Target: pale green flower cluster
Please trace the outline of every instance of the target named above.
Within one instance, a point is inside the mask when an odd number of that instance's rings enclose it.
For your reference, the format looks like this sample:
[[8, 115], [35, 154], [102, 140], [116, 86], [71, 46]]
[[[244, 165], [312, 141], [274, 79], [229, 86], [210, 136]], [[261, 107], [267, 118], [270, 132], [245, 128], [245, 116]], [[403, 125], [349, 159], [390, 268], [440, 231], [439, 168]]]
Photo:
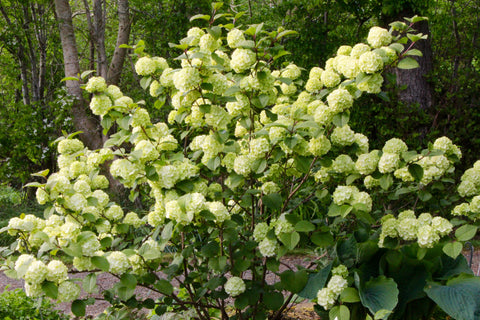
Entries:
[[[28, 296], [33, 297], [44, 296], [41, 286], [44, 281], [49, 281], [55, 283], [60, 289], [64, 282], [68, 282], [68, 270], [65, 264], [58, 260], [52, 260], [46, 265], [40, 260], [38, 260], [33, 256], [29, 254], [21, 254], [15, 262], [15, 266], [14, 268], [19, 278], [24, 279], [25, 281], [25, 290]], [[80, 291], [74, 291], [69, 294], [73, 299], [77, 298]], [[67, 300], [60, 300], [65, 296], [59, 292], [58, 299], [62, 302]]]
[[232, 53], [230, 65], [233, 70], [237, 73], [242, 73], [249, 69], [256, 61], [256, 56], [254, 52], [248, 49], [244, 49], [238, 48], [240, 49], [237, 49]]
[[246, 287], [245, 283], [244, 283], [243, 279], [242, 279], [238, 277], [232, 277], [227, 280], [227, 281], [224, 286], [225, 292], [229, 295], [233, 297], [235, 297], [239, 295], [245, 291]]
[[447, 219], [440, 217], [433, 217], [428, 213], [423, 213], [417, 218], [412, 210], [407, 210], [399, 213], [397, 219], [392, 215], [387, 215], [382, 218], [382, 229], [379, 240], [379, 246], [383, 248], [384, 242], [386, 237], [393, 238], [399, 238], [405, 241], [417, 241], [418, 245], [423, 248], [432, 248], [435, 244], [439, 242], [440, 238], [446, 236], [452, 232], [453, 226]]
[[234, 28], [228, 32], [227, 37], [227, 42], [229, 47], [233, 48], [237, 48], [245, 39], [243, 32], [241, 30]]
[[353, 206], [357, 205], [360, 208], [362, 208], [362, 211], [370, 212], [372, 208], [372, 200], [370, 196], [367, 192], [359, 191], [357, 187], [353, 186], [337, 186], [335, 190], [332, 195], [333, 202], [338, 205], [349, 204]]
[[90, 93], [102, 93], [106, 91], [107, 89], [107, 85], [105, 79], [102, 77], [91, 77], [88, 81], [86, 85], [85, 90]]
[[[269, 224], [263, 222], [256, 224], [253, 234], [254, 240], [259, 243], [258, 246], [260, 254], [264, 257], [271, 257], [275, 256], [278, 245], [277, 239], [283, 234], [288, 234], [294, 232], [295, 230], [294, 226], [290, 222], [286, 220], [284, 216], [282, 216], [277, 219], [272, 220]], [[267, 235], [272, 229], [276, 237], [267, 237]]]
[[379, 48], [383, 46], [388, 46], [392, 41], [392, 35], [386, 29], [379, 27], [372, 27], [369, 32], [367, 39], [367, 43], [374, 48]]
[[144, 56], [146, 57], [141, 57], [135, 64], [135, 70], [138, 75], [143, 76], [149, 76], [156, 72], [157, 67], [157, 63], [152, 58], [148, 57]]
[[335, 304], [341, 293], [348, 287], [348, 283], [346, 277], [348, 276], [348, 272], [344, 264], [332, 269], [332, 275], [326, 287], [320, 289], [317, 293], [317, 303], [321, 306], [326, 310], [331, 309]]

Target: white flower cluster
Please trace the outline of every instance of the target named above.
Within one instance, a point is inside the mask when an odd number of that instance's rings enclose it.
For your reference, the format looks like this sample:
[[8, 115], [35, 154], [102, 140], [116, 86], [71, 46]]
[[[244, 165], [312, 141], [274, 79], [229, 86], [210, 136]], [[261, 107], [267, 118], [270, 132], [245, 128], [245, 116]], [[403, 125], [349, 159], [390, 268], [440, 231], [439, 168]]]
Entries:
[[387, 215], [382, 218], [382, 229], [379, 241], [379, 246], [383, 248], [384, 242], [386, 237], [393, 238], [399, 238], [405, 241], [417, 241], [418, 245], [423, 248], [431, 248], [443, 237], [452, 232], [453, 226], [447, 219], [440, 217], [433, 217], [428, 213], [423, 213], [417, 218], [415, 214], [412, 210], [408, 210], [400, 212], [397, 218], [392, 215]]
[[68, 279], [68, 270], [65, 264], [58, 260], [52, 260], [46, 265], [40, 260], [38, 260], [33, 256], [29, 254], [23, 254], [15, 261], [15, 270], [19, 278], [25, 279], [25, 289], [27, 296], [34, 297], [44, 296], [41, 286], [44, 281], [50, 281], [55, 283], [59, 287], [58, 301], [71, 301], [79, 296], [79, 290], [74, 290], [67, 295], [59, 290], [64, 286], [69, 286], [63, 283], [71, 283]]
[[320, 289], [317, 293], [317, 303], [321, 306], [326, 310], [331, 309], [335, 304], [338, 298], [343, 291], [348, 287], [348, 283], [346, 278], [348, 275], [348, 271], [345, 272], [346, 266], [340, 265], [332, 270], [332, 276], [329, 281], [326, 287]]
[[332, 196], [334, 204], [341, 205], [347, 204], [355, 206], [363, 211], [368, 212], [372, 211], [372, 200], [370, 196], [367, 192], [359, 191], [357, 187], [353, 186], [337, 186]]
[[[272, 220], [269, 224], [263, 222], [256, 224], [253, 234], [254, 240], [260, 244], [258, 246], [260, 254], [264, 257], [271, 257], [275, 256], [278, 245], [278, 239], [282, 234], [286, 234], [294, 232], [295, 230], [294, 226], [286, 220], [284, 216], [282, 216], [277, 219]], [[276, 237], [267, 237], [267, 234], [272, 230]]]
[[246, 286], [242, 278], [236, 277], [232, 277], [227, 280], [227, 281], [224, 286], [225, 292], [229, 295], [233, 297], [235, 297], [239, 295], [245, 291], [246, 290]]

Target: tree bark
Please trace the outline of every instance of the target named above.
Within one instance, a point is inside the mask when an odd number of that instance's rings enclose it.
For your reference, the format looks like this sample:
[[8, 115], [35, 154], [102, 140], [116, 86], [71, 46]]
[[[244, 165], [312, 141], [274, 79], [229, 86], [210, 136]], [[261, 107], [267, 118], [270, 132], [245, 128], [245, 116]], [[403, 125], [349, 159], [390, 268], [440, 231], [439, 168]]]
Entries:
[[129, 5], [128, 0], [118, 0], [118, 15], [119, 23], [116, 44], [115, 50], [109, 67], [106, 79], [107, 79], [107, 83], [118, 85], [120, 81], [120, 77], [127, 52], [127, 48], [119, 48], [123, 44], [128, 44], [130, 33], [131, 23], [129, 13]]
[[[432, 70], [432, 52], [431, 41], [428, 37], [426, 40], [420, 40], [412, 47], [419, 50], [423, 53], [423, 57], [414, 57], [419, 64], [419, 68], [413, 69], [396, 69], [397, 81], [397, 85], [400, 86], [406, 85], [406, 89], [399, 92], [399, 99], [403, 102], [409, 105], [415, 104], [419, 104], [420, 108], [426, 110], [432, 106], [432, 89], [426, 78], [426, 77]], [[414, 25], [414, 28], [420, 33], [430, 36], [429, 28], [427, 21], [422, 21]]]
[[[86, 146], [93, 150], [102, 147], [102, 136], [98, 120], [93, 115], [89, 114], [88, 105], [83, 96], [80, 86], [80, 81], [70, 80], [66, 80], [66, 86], [69, 94], [75, 98], [72, 108], [73, 120], [76, 129], [83, 132], [80, 136]], [[65, 77], [78, 77], [80, 73], [79, 59], [72, 19], [71, 9], [68, 0], [55, 0], [55, 6], [59, 27], [64, 60]]]
[[105, 22], [106, 16], [104, 8], [105, 5], [103, 0], [93, 0], [93, 8], [94, 18], [95, 22], [94, 27], [95, 38], [97, 51], [97, 69], [98, 75], [106, 79], [108, 66], [107, 58], [105, 46]]

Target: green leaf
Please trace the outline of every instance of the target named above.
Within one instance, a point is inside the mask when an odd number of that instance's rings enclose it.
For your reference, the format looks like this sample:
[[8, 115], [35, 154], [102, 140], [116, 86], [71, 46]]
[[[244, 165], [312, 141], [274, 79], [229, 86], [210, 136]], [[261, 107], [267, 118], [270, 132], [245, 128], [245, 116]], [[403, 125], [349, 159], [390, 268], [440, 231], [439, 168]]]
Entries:
[[57, 299], [58, 293], [58, 288], [54, 282], [48, 281], [44, 281], [41, 285], [42, 289], [46, 296], [51, 298], [53, 299]]
[[23, 188], [30, 187], [42, 187], [46, 185], [38, 182], [30, 182], [32, 183], [28, 183], [22, 187], [25, 187]]
[[455, 237], [460, 241], [467, 241], [473, 238], [475, 235], [477, 231], [478, 227], [474, 225], [467, 224], [460, 227], [455, 231]]
[[419, 66], [418, 62], [414, 59], [410, 57], [407, 57], [401, 60], [400, 60], [397, 66], [397, 68], [402, 69], [414, 69], [419, 67]]
[[124, 286], [128, 288], [133, 288], [134, 290], [137, 284], [137, 280], [135, 276], [131, 274], [127, 273], [126, 273], [122, 275], [120, 279], [120, 283]]
[[422, 57], [423, 55], [423, 54], [420, 50], [416, 49], [412, 49], [408, 51], [405, 54], [405, 55], [418, 56]]
[[295, 226], [295, 230], [298, 232], [310, 232], [315, 230], [315, 225], [308, 221], [302, 220], [304, 221], [299, 221]]
[[71, 309], [73, 314], [78, 317], [82, 317], [85, 316], [86, 310], [86, 301], [77, 299], [72, 302]]
[[96, 274], [94, 273], [89, 273], [83, 280], [83, 290], [88, 293], [93, 293], [96, 289]]
[[341, 306], [336, 306], [331, 309], [329, 313], [329, 320], [349, 320], [350, 318], [350, 312], [347, 306], [343, 305], [339, 305]]
[[265, 292], [264, 295], [264, 303], [267, 309], [270, 310], [278, 310], [283, 305], [284, 299], [283, 295], [279, 292]]
[[61, 249], [68, 255], [74, 257], [82, 257], [82, 246], [77, 243], [72, 243], [66, 248]]
[[448, 314], [455, 319], [470, 320], [477, 320], [480, 313], [480, 278], [471, 275], [461, 274], [461, 275], [448, 281], [445, 286], [435, 282], [428, 282], [425, 291], [429, 298], [433, 300], [439, 306]]
[[423, 177], [424, 171], [422, 167], [420, 165], [416, 164], [410, 164], [408, 167], [408, 171], [417, 182], [421, 180]]
[[273, 210], [279, 210], [282, 208], [283, 204], [283, 200], [280, 194], [276, 193], [271, 193], [273, 194], [265, 195], [262, 198], [262, 200], [263, 204], [267, 207]]
[[297, 232], [294, 232], [290, 233], [284, 233], [280, 234], [279, 238], [282, 243], [290, 250], [293, 250], [299, 242], [300, 241], [300, 237], [298, 233]]
[[397, 285], [393, 279], [382, 276], [376, 278], [369, 281], [359, 288], [359, 293], [360, 299], [363, 305], [369, 309], [372, 314], [375, 314], [379, 311], [383, 309], [391, 311], [394, 309], [398, 302], [398, 297], [399, 291]]
[[95, 256], [91, 258], [91, 262], [95, 265], [94, 266], [105, 272], [108, 272], [110, 267], [108, 260], [104, 257], [100, 256]]
[[348, 112], [342, 112], [344, 113], [337, 114], [334, 116], [333, 121], [332, 121], [334, 125], [338, 127], [342, 127], [348, 124], [349, 120], [349, 116], [350, 116]]
[[463, 246], [461, 242], [450, 242], [446, 244], [445, 244], [442, 249], [444, 253], [453, 259], [456, 259], [457, 257], [461, 252], [463, 248]]
[[334, 239], [330, 232], [316, 232], [312, 234], [311, 238], [310, 238], [313, 243], [320, 248], [326, 248], [334, 244]]
[[393, 312], [388, 310], [382, 309], [375, 313], [374, 318], [375, 320], [380, 319], [387, 319], [388, 317], [388, 316]]
[[420, 190], [418, 194], [419, 199], [423, 202], [427, 202], [428, 201], [432, 198], [432, 194], [426, 190]]
[[212, 241], [202, 247], [201, 250], [203, 256], [208, 257], [212, 257], [216, 256], [219, 252], [220, 251], [220, 247], [218, 243], [216, 241]]
[[49, 171], [49, 169], [47, 169], [31, 174], [32, 176], [45, 177], [48, 175]]
[[80, 76], [81, 79], [84, 79], [89, 75], [96, 72], [96, 70], [89, 70], [82, 72]]
[[140, 81], [140, 85], [142, 88], [142, 89], [146, 90], [150, 85], [152, 81], [152, 78], [150, 77], [142, 77], [142, 79]]
[[398, 43], [392, 43], [394, 44], [390, 44], [389, 47], [393, 49], [399, 54], [404, 50], [404, 46], [402, 44]]
[[208, 15], [200, 14], [198, 14], [193, 16], [188, 20], [191, 22], [198, 19], [206, 20], [206, 21], [210, 20], [210, 16]]
[[306, 286], [297, 295], [303, 298], [311, 300], [317, 297], [317, 292], [325, 286], [332, 267], [332, 262], [318, 272], [309, 274]]
[[61, 78], [61, 82], [70, 81], [79, 81], [80, 79], [76, 77], [66, 77], [62, 79]]
[[387, 190], [392, 186], [393, 182], [393, 177], [389, 174], [384, 174], [380, 179], [380, 185], [383, 190]]
[[172, 294], [174, 289], [171, 283], [168, 281], [164, 279], [159, 279], [154, 285], [155, 289], [157, 289], [161, 293], [166, 295], [170, 295]]
[[293, 293], [298, 293], [305, 288], [308, 282], [309, 277], [306, 270], [302, 270], [295, 272], [291, 270], [286, 270], [280, 274], [281, 283], [284, 288], [289, 291]]
[[360, 302], [360, 299], [359, 294], [357, 289], [352, 287], [346, 287], [342, 292], [340, 296], [340, 301], [344, 302], [345, 303], [353, 303]]
[[248, 306], [248, 300], [249, 297], [246, 291], [235, 298], [235, 300], [234, 304], [236, 308], [241, 310]]
[[169, 223], [165, 225], [163, 229], [161, 234], [161, 238], [164, 240], [170, 240], [173, 234], [173, 222], [169, 222]]

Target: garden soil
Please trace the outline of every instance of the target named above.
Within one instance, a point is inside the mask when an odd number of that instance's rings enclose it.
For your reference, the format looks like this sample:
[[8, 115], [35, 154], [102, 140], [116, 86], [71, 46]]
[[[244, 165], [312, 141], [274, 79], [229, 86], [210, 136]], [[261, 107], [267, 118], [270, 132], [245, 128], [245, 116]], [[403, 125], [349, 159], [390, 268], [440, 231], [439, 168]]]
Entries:
[[[99, 289], [99, 293], [94, 296], [98, 299], [94, 305], [87, 306], [87, 316], [93, 318], [107, 308], [110, 304], [102, 299], [101, 292], [112, 287], [119, 279], [109, 274], [103, 274], [98, 277], [97, 282]], [[320, 319], [313, 309], [313, 303], [304, 301], [290, 307], [285, 313], [283, 320], [306, 319]], [[296, 266], [300, 265], [307, 268], [314, 257], [296, 256], [289, 256], [281, 259], [280, 272], [290, 268], [296, 270]], [[18, 288], [23, 288], [23, 280], [12, 279], [5, 276], [3, 272], [0, 272], [0, 293], [6, 286], [10, 290]], [[471, 267], [476, 276], [480, 275], [480, 251], [478, 248], [473, 254]], [[145, 288], [137, 288], [137, 296], [143, 299], [150, 298], [154, 299], [159, 295]], [[55, 307], [67, 314], [71, 315], [70, 303], [60, 303]], [[276, 281], [275, 275], [271, 274], [266, 278], [269, 283]], [[71, 277], [80, 278], [85, 277], [87, 273], [76, 273]], [[463, 253], [470, 262], [470, 250]], [[83, 292], [82, 297], [87, 296]]]

